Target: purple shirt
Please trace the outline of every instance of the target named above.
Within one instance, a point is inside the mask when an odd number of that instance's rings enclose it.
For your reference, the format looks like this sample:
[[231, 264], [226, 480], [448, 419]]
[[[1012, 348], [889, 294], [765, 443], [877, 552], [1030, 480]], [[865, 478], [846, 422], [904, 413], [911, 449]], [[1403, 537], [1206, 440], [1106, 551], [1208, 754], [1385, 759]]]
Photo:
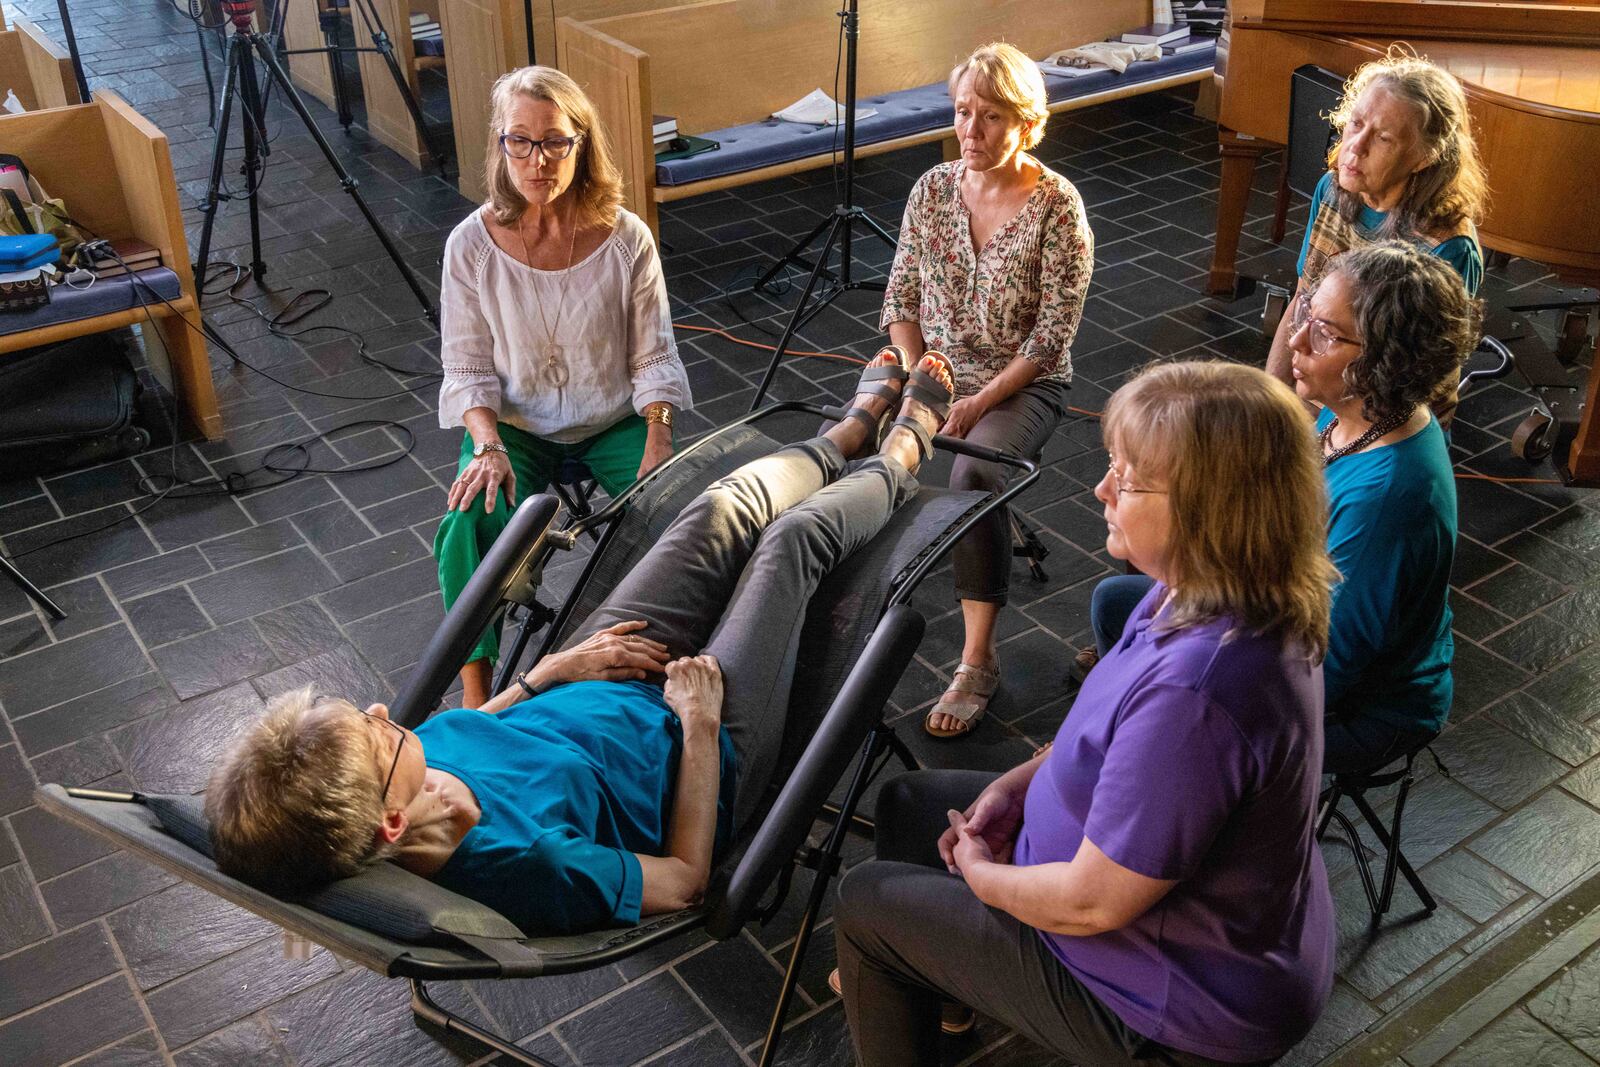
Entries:
[[1311, 1028], [1331, 992], [1334, 958], [1334, 919], [1329, 888], [1313, 825], [1322, 756], [1322, 670], [1276, 636], [1226, 635], [1231, 625], [1224, 620], [1168, 632], [1151, 629], [1151, 613], [1167, 592], [1159, 583], [1132, 614], [1122, 638], [1092, 671], [1030, 786], [1014, 862], [1020, 866], [1072, 860], [1086, 836], [1118, 865], [1148, 877], [1178, 882], [1166, 896], [1124, 929], [1086, 937], [1040, 933], [1069, 971], [1134, 1031], [1170, 1047], [1229, 1062], [1263, 1061], [1285, 1053]]

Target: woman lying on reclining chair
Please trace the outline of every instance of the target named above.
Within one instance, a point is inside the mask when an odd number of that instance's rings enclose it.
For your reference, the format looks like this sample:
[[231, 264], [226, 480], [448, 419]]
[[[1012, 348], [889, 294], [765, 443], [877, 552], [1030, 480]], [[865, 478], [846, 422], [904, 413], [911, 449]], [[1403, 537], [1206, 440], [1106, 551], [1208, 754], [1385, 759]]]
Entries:
[[[751, 817], [773, 771], [784, 730], [783, 714], [807, 602], [825, 573], [874, 536], [918, 488], [913, 472], [932, 453], [932, 436], [949, 413], [951, 370], [945, 357], [930, 352], [910, 376], [888, 351], [870, 362], [850, 416], [819, 437], [750, 462], [700, 494], [577, 632], [592, 636], [565, 651], [551, 654], [481, 710], [443, 711], [411, 732], [390, 721], [382, 704], [366, 709], [306, 690], [281, 695], [215, 768], [205, 798], [215, 858], [222, 871], [275, 893], [299, 893], [385, 858], [494, 908], [528, 933], [564, 933], [635, 921], [695, 904], [705, 891], [716, 850]], [[876, 455], [850, 463], [881, 437]]]

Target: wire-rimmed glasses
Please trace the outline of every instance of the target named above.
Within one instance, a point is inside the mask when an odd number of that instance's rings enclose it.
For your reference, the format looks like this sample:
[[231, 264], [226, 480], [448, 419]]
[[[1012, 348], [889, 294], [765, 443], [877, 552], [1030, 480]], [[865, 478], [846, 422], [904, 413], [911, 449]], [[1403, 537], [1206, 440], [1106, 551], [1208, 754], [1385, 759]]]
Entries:
[[357, 708], [358, 713], [370, 719], [384, 723], [388, 727], [399, 732], [399, 738], [392, 763], [380, 794], [380, 800], [386, 800], [388, 791], [397, 768], [400, 756], [407, 738], [407, 731], [398, 724], [382, 716], [378, 716]]
[[1116, 466], [1116, 460], [1114, 455], [1109, 455], [1108, 470], [1119, 498], [1125, 493], [1137, 494], [1166, 495], [1168, 491], [1124, 485]]
[[1295, 299], [1292, 306], [1290, 323], [1292, 332], [1298, 332], [1302, 327], [1310, 326], [1309, 337], [1310, 350], [1314, 356], [1321, 357], [1327, 354], [1330, 347], [1335, 341], [1362, 347], [1362, 342], [1356, 339], [1343, 336], [1335, 332], [1325, 320], [1312, 316], [1310, 312], [1311, 293], [1302, 293]]

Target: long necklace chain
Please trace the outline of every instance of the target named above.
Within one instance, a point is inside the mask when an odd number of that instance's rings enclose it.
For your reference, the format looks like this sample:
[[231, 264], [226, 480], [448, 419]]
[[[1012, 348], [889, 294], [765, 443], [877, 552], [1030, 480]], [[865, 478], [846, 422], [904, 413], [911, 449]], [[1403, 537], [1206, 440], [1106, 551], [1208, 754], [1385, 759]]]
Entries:
[[[565, 300], [575, 249], [575, 243], [578, 226], [575, 218], [571, 226], [568, 252], [563, 270], [553, 326], [546, 317], [542, 300], [536, 301], [535, 305], [548, 339], [546, 364], [541, 374], [549, 386], [559, 388], [566, 383], [568, 376], [563, 347], [556, 339], [565, 305]], [[526, 261], [532, 268], [532, 257], [520, 219], [517, 230]]]
[[1334, 416], [1320, 434], [1320, 441], [1324, 456], [1324, 467], [1331, 465], [1335, 460], [1360, 451], [1375, 441], [1405, 424], [1412, 416], [1413, 412], [1404, 412], [1390, 415], [1373, 424], [1353, 441], [1329, 452], [1332, 434], [1339, 423], [1338, 417]]

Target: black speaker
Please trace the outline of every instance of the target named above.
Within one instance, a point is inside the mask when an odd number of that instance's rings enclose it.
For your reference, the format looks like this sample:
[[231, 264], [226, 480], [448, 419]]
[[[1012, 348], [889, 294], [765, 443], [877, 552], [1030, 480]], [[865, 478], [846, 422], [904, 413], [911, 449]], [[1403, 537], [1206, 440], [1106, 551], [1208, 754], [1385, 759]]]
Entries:
[[1345, 79], [1332, 72], [1308, 63], [1296, 69], [1291, 77], [1288, 141], [1288, 180], [1290, 189], [1309, 198], [1327, 169], [1327, 156], [1336, 138], [1328, 117], [1336, 109]]

